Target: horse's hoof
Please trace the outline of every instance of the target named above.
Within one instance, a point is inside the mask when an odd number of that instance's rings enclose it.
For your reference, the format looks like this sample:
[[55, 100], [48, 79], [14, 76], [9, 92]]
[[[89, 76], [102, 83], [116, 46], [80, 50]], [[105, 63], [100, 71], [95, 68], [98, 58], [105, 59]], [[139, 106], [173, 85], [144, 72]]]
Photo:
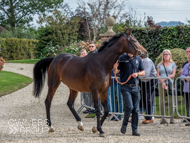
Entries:
[[98, 131], [96, 127], [93, 127], [92, 130], [93, 133], [96, 133]]
[[51, 126], [49, 129], [49, 132], [54, 132], [54, 130]]
[[106, 137], [105, 133], [100, 133], [100, 137]]
[[84, 131], [84, 127], [82, 126], [78, 126], [78, 129], [82, 131]]

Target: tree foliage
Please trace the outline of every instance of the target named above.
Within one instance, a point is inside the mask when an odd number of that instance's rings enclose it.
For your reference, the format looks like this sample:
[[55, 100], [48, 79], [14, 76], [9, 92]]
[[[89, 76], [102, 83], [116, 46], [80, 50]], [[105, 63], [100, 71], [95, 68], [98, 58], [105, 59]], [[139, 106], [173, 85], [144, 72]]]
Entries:
[[[88, 24], [86, 27], [86, 30], [88, 34], [90, 42], [91, 40], [91, 31], [93, 35], [93, 37], [92, 41], [96, 41], [97, 37], [99, 33], [99, 29], [102, 27], [106, 27], [106, 19], [111, 16], [115, 18], [116, 21], [120, 21], [128, 17], [128, 13], [125, 11], [126, 9], [125, 1], [123, 0], [88, 0], [86, 1], [82, 0], [78, 0], [78, 7], [76, 10], [77, 14], [85, 18], [85, 19]], [[90, 20], [90, 24], [89, 22]], [[92, 28], [92, 32], [91, 30]]]
[[59, 11], [60, 10], [55, 10], [52, 14], [52, 15], [41, 17], [41, 19], [39, 20], [41, 24], [45, 24], [45, 26], [40, 27], [38, 33], [40, 34], [36, 37], [39, 41], [38, 45], [37, 46], [37, 55], [38, 57], [42, 55], [40, 54], [45, 52], [42, 52], [45, 47], [47, 47], [48, 43], [52, 42], [52, 46], [56, 46], [57, 45], [63, 49], [66, 46], [72, 44], [76, 41], [77, 41], [78, 35], [79, 24], [78, 24], [80, 20], [78, 17], [74, 17], [71, 19], [66, 16]]
[[35, 39], [37, 34], [37, 30], [31, 27], [29, 27], [26, 29], [24, 29], [20, 27], [16, 27], [13, 31], [4, 31], [0, 34], [0, 38], [16, 38], [31, 39]]
[[0, 24], [8, 30], [13, 29], [16, 27], [23, 27], [27, 25], [29, 25], [30, 22], [33, 21], [33, 16], [36, 14], [41, 14], [50, 11], [55, 8], [59, 7], [63, 0], [1, 0], [0, 3]]

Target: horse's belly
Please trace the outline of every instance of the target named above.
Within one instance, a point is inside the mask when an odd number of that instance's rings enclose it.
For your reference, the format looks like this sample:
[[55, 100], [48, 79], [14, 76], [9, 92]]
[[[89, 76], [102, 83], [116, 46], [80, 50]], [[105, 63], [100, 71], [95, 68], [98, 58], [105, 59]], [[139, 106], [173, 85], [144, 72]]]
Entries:
[[83, 84], [81, 83], [83, 82], [70, 81], [72, 80], [68, 81], [63, 80], [62, 82], [66, 85], [69, 87], [67, 88], [69, 88], [76, 91], [83, 92], [91, 92], [88, 86]]

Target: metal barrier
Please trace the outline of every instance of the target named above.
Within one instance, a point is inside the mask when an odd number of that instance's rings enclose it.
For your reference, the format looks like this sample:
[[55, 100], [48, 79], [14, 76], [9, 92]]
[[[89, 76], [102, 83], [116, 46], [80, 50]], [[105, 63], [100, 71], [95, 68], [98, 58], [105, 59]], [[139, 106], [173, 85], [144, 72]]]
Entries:
[[[161, 119], [158, 124], [159, 125], [163, 120], [167, 123], [168, 123], [166, 119], [167, 117], [173, 118], [175, 109], [174, 92], [174, 88], [172, 80], [170, 78], [152, 77], [148, 77], [146, 78], [140, 78], [141, 83], [140, 81], [139, 85], [141, 86], [141, 90], [140, 95], [141, 95], [140, 108], [140, 113], [139, 115], [147, 117], [160, 117]], [[162, 88], [162, 84], [158, 81], [160, 79], [164, 79], [171, 82], [172, 95], [169, 95], [169, 88], [165, 89]], [[146, 113], [143, 112], [147, 111], [146, 112]], [[167, 86], [169, 86], [168, 84]], [[166, 96], [167, 95], [169, 96]]]
[[[176, 101], [176, 109], [177, 115], [181, 118], [182, 118], [181, 122], [179, 124], [180, 127], [181, 123], [185, 121], [190, 123], [190, 117], [189, 117], [190, 115], [190, 82], [185, 81], [187, 82], [185, 83], [188, 88], [187, 87], [187, 92], [183, 92], [184, 82], [185, 78], [186, 79], [190, 80], [190, 77], [178, 77], [175, 81], [175, 85]], [[189, 119], [189, 122], [188, 120]]]
[[[142, 106], [142, 110], [140, 111], [140, 115], [148, 117], [160, 117], [161, 119], [158, 125], [160, 124], [162, 120], [165, 120], [167, 124], [168, 123], [166, 119], [164, 118], [172, 117], [174, 114], [175, 108], [174, 93], [174, 89], [172, 80], [169, 78], [153, 77], [150, 77], [146, 78], [140, 78], [141, 82], [139, 84], [141, 87], [140, 93], [142, 98], [141, 97]], [[123, 107], [124, 105], [123, 100], [121, 95], [121, 99], [120, 99], [119, 94], [120, 91], [119, 86], [121, 86], [117, 83], [118, 84], [114, 85], [107, 90], [111, 93], [109, 94], [114, 97], [110, 98], [110, 102], [108, 99], [108, 101], [113, 109], [109, 109], [110, 112], [109, 113], [117, 119], [118, 115], [123, 115]], [[161, 85], [160, 83], [156, 84], [156, 80], [160, 80], [158, 79], [166, 79], [171, 81], [172, 85], [172, 95], [165, 97], [165, 94], [168, 93], [168, 89], [166, 90], [160, 87]], [[154, 96], [151, 96], [149, 100], [154, 101], [154, 110], [152, 104], [150, 105], [148, 105], [147, 100], [142, 99], [145, 98], [147, 99], [147, 89], [145, 82], [143, 82], [147, 80], [152, 80], [153, 82], [153, 86], [155, 86], [153, 90], [149, 90], [150, 92], [150, 94], [156, 94], [155, 99]], [[77, 111], [78, 113], [85, 107], [89, 109], [94, 109], [94, 107], [89, 106], [84, 103], [84, 97], [82, 92], [81, 94], [81, 106]], [[163, 96], [157, 96], [157, 91]], [[149, 113], [145, 110], [149, 110], [150, 109], [151, 110], [151, 114]], [[143, 83], [145, 86], [145, 88], [142, 88]], [[151, 84], [149, 84], [149, 88], [151, 88]], [[112, 80], [114, 80], [114, 77], [112, 77]], [[115, 92], [111, 91], [114, 89]], [[122, 103], [121, 104], [120, 100], [122, 101]], [[155, 114], [152, 115], [152, 112], [153, 113]], [[145, 95], [143, 93], [144, 91]], [[153, 97], [154, 99], [154, 100], [152, 99]], [[146, 113], [144, 113], [145, 111], [146, 111]], [[142, 102], [145, 101], [147, 102]], [[170, 106], [169, 104], [170, 102]]]

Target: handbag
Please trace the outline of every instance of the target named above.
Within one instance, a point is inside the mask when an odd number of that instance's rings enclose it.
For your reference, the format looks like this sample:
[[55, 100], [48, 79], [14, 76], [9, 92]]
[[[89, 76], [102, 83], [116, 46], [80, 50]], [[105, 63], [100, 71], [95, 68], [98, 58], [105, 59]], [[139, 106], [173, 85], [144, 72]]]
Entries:
[[[168, 91], [169, 95], [172, 95], [172, 84], [170, 80], [168, 82], [168, 89], [169, 93]], [[165, 72], [168, 77], [168, 74], [164, 65], [165, 64], [163, 64], [165, 71]], [[173, 85], [174, 85], [174, 84], [173, 83]], [[174, 88], [173, 87], [173, 89], [174, 89]], [[174, 92], [174, 94], [175, 94], [175, 93]]]

